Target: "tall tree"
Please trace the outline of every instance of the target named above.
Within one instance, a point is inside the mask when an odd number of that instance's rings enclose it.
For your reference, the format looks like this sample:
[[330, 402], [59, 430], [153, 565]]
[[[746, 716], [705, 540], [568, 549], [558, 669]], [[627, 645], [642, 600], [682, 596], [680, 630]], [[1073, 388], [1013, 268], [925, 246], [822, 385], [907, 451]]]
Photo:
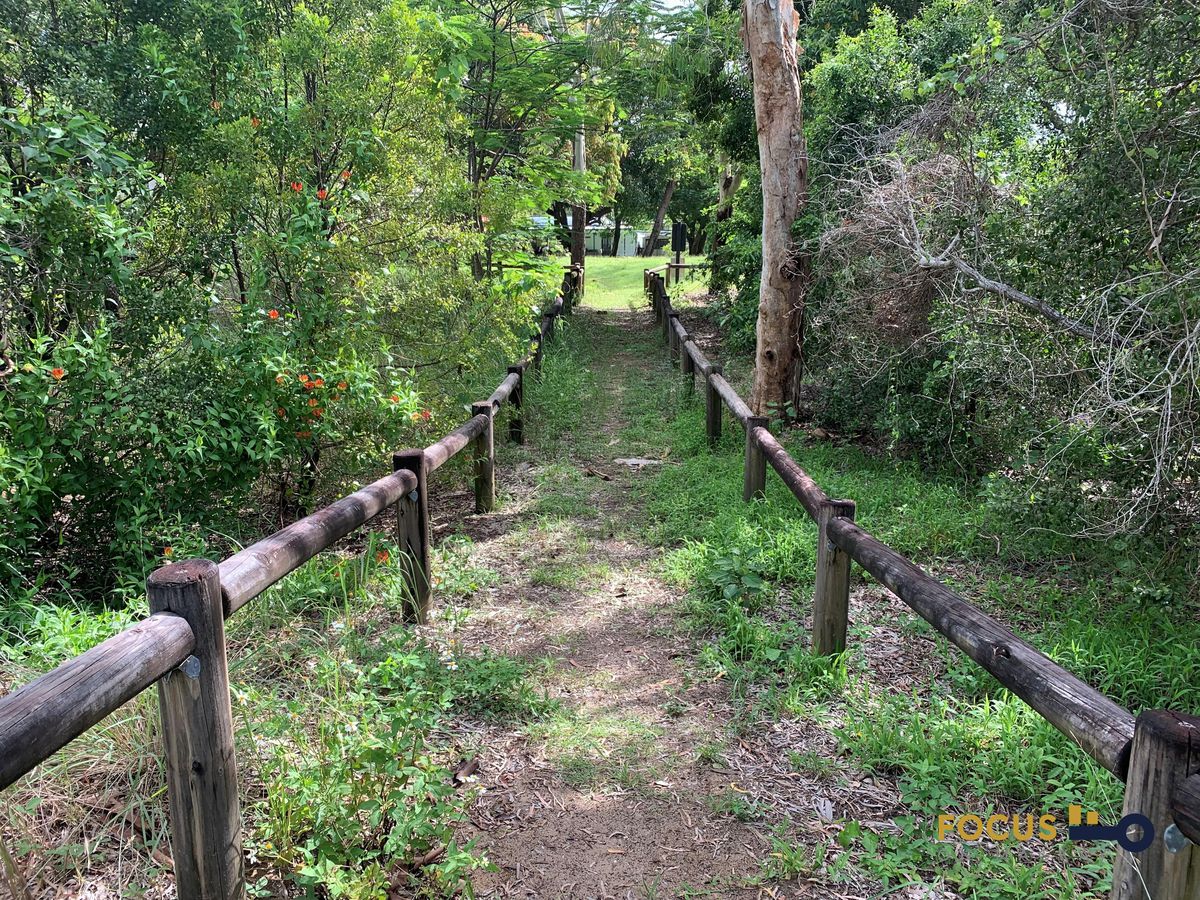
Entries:
[[778, 412], [785, 414], [798, 403], [803, 360], [802, 349], [805, 290], [812, 269], [808, 254], [794, 244], [792, 230], [807, 202], [807, 151], [804, 133], [802, 92], [797, 62], [797, 15], [792, 0], [746, 0], [743, 9], [743, 40], [751, 61], [763, 197], [762, 256], [755, 371], [751, 404], [757, 413]]

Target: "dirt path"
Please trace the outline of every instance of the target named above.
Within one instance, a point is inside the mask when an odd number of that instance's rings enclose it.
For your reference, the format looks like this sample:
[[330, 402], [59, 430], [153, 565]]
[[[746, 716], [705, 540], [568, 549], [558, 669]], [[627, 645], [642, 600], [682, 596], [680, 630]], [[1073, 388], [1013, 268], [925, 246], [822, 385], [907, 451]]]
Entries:
[[661, 462], [634, 464], [618, 462], [650, 451], [629, 433], [630, 410], [658, 388], [671, 403], [671, 372], [649, 346], [654, 339], [645, 312], [578, 312], [573, 327], [588, 330], [588, 379], [578, 403], [586, 413], [567, 441], [548, 450], [533, 436], [528, 459], [501, 467], [504, 502], [497, 513], [470, 520], [470, 564], [497, 574], [497, 582], [471, 597], [455, 637], [469, 647], [484, 646], [541, 663], [546, 692], [561, 705], [552, 718], [521, 729], [485, 728], [466, 739], [481, 748], [480, 785], [486, 790], [472, 808], [469, 833], [497, 868], [475, 879], [481, 896], [604, 898], [687, 896], [755, 897], [760, 889], [750, 885], [770, 847], [765, 835], [737, 819], [740, 793], [718, 750], [727, 716], [724, 685], [697, 677], [689, 664], [692, 647], [677, 617], [678, 596], [658, 576], [660, 551], [639, 539], [643, 492]]

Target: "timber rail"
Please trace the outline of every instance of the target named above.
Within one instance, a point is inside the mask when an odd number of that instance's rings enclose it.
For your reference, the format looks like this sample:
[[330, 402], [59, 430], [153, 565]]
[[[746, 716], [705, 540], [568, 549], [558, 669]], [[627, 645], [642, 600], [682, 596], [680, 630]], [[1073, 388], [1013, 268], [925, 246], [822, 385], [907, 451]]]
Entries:
[[397, 537], [405, 583], [406, 619], [423, 622], [428, 609], [432, 585], [428, 474], [471, 447], [476, 512], [491, 511], [495, 501], [494, 420], [502, 406], [510, 405], [509, 439], [523, 444], [523, 380], [528, 367], [540, 368], [546, 344], [553, 338], [558, 318], [583, 294], [584, 274], [581, 265], [567, 267], [559, 296], [543, 314], [529, 354], [513, 366], [488, 399], [472, 405], [472, 418], [429, 447], [394, 453], [392, 473], [217, 563], [202, 558], [184, 561], [154, 570], [146, 584], [152, 615], [0, 699], [0, 791], [6, 788], [142, 691], [158, 683], [177, 893], [180, 900], [228, 900], [245, 897], [240, 809], [223, 621], [310, 559], [391, 507], [397, 510]]
[[704, 383], [707, 437], [712, 446], [720, 439], [724, 407], [745, 431], [743, 498], [746, 502], [764, 496], [767, 466], [773, 469], [818, 528], [813, 604], [812, 649], [815, 654], [832, 655], [845, 651], [849, 608], [850, 564], [854, 561], [1126, 786], [1121, 820], [1108, 839], [1120, 835], [1133, 845], [1148, 832], [1129, 816], [1148, 818], [1154, 833], [1149, 846], [1134, 853], [1121, 844], [1113, 876], [1112, 900], [1199, 900], [1200, 892], [1200, 756], [1200, 717], [1161, 710], [1143, 711], [1137, 716], [1081, 680], [856, 523], [854, 501], [829, 498], [770, 432], [768, 418], [755, 415], [723, 375], [722, 367], [708, 360], [683, 325], [666, 289], [675, 264], [644, 270], [644, 286], [672, 360], [677, 363], [689, 390], [694, 390], [697, 374]]

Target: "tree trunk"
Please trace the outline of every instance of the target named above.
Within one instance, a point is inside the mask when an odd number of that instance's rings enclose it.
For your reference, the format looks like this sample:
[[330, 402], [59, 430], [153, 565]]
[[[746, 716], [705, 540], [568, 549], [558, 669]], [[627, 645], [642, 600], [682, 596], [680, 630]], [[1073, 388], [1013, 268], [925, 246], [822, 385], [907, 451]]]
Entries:
[[812, 260], [792, 243], [792, 230], [807, 202], [807, 151], [803, 128], [802, 94], [797, 62], [796, 36], [798, 19], [792, 0], [746, 0], [743, 9], [743, 39], [751, 61], [763, 192], [762, 261], [755, 370], [751, 406], [757, 414], [788, 414], [798, 408], [801, 373], [805, 291]]
[[667, 182], [654, 222], [649, 238], [645, 247], [643, 255], [649, 257], [653, 255], [655, 246], [658, 236], [662, 229], [670, 201], [677, 186], [677, 180], [673, 178]]
[[614, 210], [613, 217], [614, 225], [611, 252], [610, 256], [617, 257], [619, 254], [619, 250], [621, 235], [621, 218]]
[[[586, 208], [583, 204], [572, 205], [572, 225], [571, 264], [581, 266], [585, 265], [586, 243]], [[576, 133], [574, 141], [574, 170], [578, 173], [586, 173], [586, 145], [584, 132], [581, 128]]]

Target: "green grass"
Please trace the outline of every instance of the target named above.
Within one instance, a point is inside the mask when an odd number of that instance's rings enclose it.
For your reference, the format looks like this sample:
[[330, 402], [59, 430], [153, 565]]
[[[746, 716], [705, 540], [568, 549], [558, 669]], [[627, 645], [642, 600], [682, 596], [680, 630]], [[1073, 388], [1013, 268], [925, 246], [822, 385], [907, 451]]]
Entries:
[[[848, 723], [835, 731], [844, 751], [859, 766], [895, 777], [908, 810], [899, 835], [861, 835], [850, 841], [871, 873], [892, 886], [909, 879], [933, 880], [977, 898], [1104, 896], [1111, 849], [1055, 847], [1069, 875], [1028, 865], [1008, 850], [970, 848], [966, 859], [928, 841], [937, 812], [1007, 807], [1056, 810], [1078, 801], [1111, 818], [1120, 814], [1121, 785], [1066, 738], [938, 636], [934, 641], [947, 673], [919, 692], [901, 693], [869, 685], [860, 637], [865, 624], [855, 623], [848, 654], [834, 667], [806, 653], [807, 636], [797, 624], [808, 609], [815, 558], [815, 529], [777, 478], [769, 475], [766, 499], [749, 504], [741, 502], [742, 439], [735, 425], [711, 454], [701, 441], [704, 417], [695, 404], [681, 403], [674, 418], [658, 425], [659, 441], [671, 446], [680, 464], [659, 473], [646, 491], [650, 535], [664, 546], [667, 576], [690, 592], [689, 617], [706, 642], [700, 660], [726, 678], [744, 705], [731, 729], [754, 728], [753, 722], [788, 715]], [[1016, 626], [1018, 632], [1055, 659], [1134, 711], [1155, 706], [1187, 710], [1200, 706], [1200, 626], [1186, 612], [1114, 593], [1100, 557], [1068, 565], [1027, 540], [1017, 525], [996, 519], [973, 485], [924, 474], [915, 466], [849, 447], [810, 445], [790, 434], [783, 443], [831, 496], [856, 498], [861, 525], [936, 572], [974, 602]], [[784, 589], [784, 606], [764, 610], [760, 582]], [[897, 625], [909, 639], [932, 633], [916, 616]], [[828, 774], [815, 760], [798, 759], [811, 773]]]
[[528, 727], [527, 734], [532, 738], [542, 741], [550, 758], [566, 782], [580, 789], [599, 788], [612, 785], [625, 789], [642, 788], [662, 777], [667, 762], [655, 753], [663, 731], [636, 718], [596, 714], [584, 717], [573, 711], [563, 709], [558, 714]]
[[[644, 305], [643, 284], [644, 269], [662, 266], [668, 261], [667, 255], [661, 254], [653, 258], [592, 256], [587, 256], [585, 270], [585, 305], [599, 309], [625, 309], [635, 305]], [[685, 257], [685, 262], [697, 262], [700, 257]]]

